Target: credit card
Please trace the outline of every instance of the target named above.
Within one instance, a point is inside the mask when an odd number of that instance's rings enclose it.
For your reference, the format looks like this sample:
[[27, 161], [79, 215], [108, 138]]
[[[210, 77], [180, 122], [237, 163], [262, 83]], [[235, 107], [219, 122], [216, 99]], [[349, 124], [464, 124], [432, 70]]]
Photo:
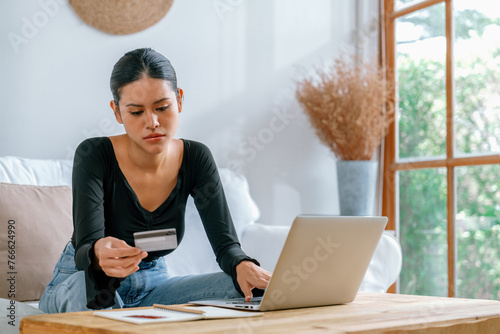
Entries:
[[133, 233], [135, 246], [146, 252], [158, 251], [169, 250], [177, 248], [178, 244], [177, 245], [176, 228], [168, 228], [170, 229], [155, 230], [149, 231], [137, 232]]

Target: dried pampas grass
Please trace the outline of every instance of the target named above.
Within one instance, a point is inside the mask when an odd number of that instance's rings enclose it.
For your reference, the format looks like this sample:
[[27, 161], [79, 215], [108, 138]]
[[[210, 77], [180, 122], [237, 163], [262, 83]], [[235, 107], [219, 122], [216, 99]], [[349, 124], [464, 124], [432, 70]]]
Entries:
[[309, 118], [321, 142], [328, 146], [338, 159], [345, 160], [370, 160], [386, 134], [389, 125], [394, 119], [394, 101], [391, 92], [393, 88], [392, 81], [385, 79], [383, 70], [378, 67], [375, 62], [365, 62], [359, 59], [348, 61], [344, 57], [336, 60], [334, 64], [326, 69], [315, 68], [315, 77], [307, 77], [297, 83], [296, 97]]

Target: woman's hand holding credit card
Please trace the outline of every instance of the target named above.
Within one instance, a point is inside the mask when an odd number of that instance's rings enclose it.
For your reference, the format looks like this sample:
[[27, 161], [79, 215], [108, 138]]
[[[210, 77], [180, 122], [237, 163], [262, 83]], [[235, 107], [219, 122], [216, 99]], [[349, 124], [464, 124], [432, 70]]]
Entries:
[[107, 276], [114, 277], [126, 277], [139, 269], [138, 265], [142, 260], [148, 256], [148, 253], [137, 247], [129, 246], [125, 241], [109, 236], [97, 240], [94, 245], [94, 256], [92, 264], [94, 269], [103, 271]]
[[128, 245], [125, 241], [112, 237], [107, 237], [99, 239], [94, 245], [94, 258], [93, 265], [95, 269], [104, 271], [107, 276], [114, 277], [126, 277], [139, 269], [138, 265], [142, 260], [148, 256], [148, 252], [171, 250], [177, 248], [176, 228], [156, 230], [138, 232], [134, 233], [134, 239], [135, 247]]

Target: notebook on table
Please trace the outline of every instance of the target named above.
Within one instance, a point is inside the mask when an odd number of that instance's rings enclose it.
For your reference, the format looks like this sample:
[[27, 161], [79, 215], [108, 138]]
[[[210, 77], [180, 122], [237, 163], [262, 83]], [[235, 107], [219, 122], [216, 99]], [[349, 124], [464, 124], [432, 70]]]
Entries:
[[245, 302], [244, 298], [215, 300], [197, 300], [189, 302], [196, 304], [257, 311], [266, 311], [295, 308], [341, 304], [353, 302], [383, 232], [387, 223], [387, 217], [357, 217], [299, 215], [295, 218], [280, 255], [271, 279], [263, 297], [254, 298], [249, 302]]
[[261, 313], [247, 312], [236, 310], [225, 309], [208, 306], [201, 307], [197, 306], [189, 306], [167, 305], [154, 304], [152, 308], [110, 310], [102, 311], [95, 311], [93, 315], [136, 324], [146, 324], [164, 322], [173, 322], [188, 321], [206, 319], [216, 319], [231, 318], [250, 317], [261, 316]]

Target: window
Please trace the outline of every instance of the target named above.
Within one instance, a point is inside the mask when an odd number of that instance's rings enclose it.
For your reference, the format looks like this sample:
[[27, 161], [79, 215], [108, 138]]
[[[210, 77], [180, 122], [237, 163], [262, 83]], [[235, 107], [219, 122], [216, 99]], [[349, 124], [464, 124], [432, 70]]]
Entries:
[[488, 0], [384, 0], [382, 11], [383, 22], [382, 57], [387, 67], [393, 71], [396, 84], [397, 116], [385, 141], [383, 191], [383, 214], [389, 217], [389, 228], [397, 231], [403, 250], [403, 266], [396, 290], [401, 293], [441, 296], [496, 299], [500, 298], [500, 141], [500, 32], [500, 3]]

